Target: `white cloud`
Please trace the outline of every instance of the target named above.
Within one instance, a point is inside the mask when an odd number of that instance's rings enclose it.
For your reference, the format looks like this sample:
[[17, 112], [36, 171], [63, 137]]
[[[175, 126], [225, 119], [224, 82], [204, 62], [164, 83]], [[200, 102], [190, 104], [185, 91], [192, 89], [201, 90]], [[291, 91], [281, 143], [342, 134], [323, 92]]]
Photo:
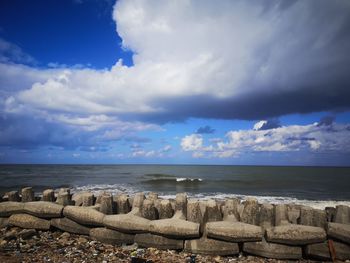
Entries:
[[[329, 2], [324, 0], [315, 14], [314, 1], [299, 1], [284, 10], [279, 2], [271, 2], [269, 8], [261, 1], [221, 1], [215, 4], [211, 1], [158, 1], [151, 4], [147, 1], [129, 0], [121, 0], [116, 3], [113, 16], [117, 24], [118, 32], [123, 40], [123, 46], [135, 52], [133, 67], [125, 67], [120, 60], [111, 69], [99, 70], [84, 68], [36, 69], [20, 65], [0, 64], [1, 76], [0, 83], [4, 83], [8, 92], [6, 102], [17, 106], [67, 114], [121, 116], [153, 114], [177, 114], [165, 104], [158, 103], [166, 98], [174, 99], [183, 97], [200, 96], [219, 98], [237, 97], [258, 92], [273, 93], [284, 92], [303, 87], [314, 86], [323, 82], [313, 77], [303, 78], [321, 67], [342, 59], [344, 55], [334, 47], [324, 56], [324, 49], [335, 36], [347, 17], [344, 12], [337, 12], [350, 6], [348, 1], [339, 1], [328, 9]], [[319, 34], [319, 28], [323, 28], [323, 34]], [[17, 90], [14, 94], [8, 90]], [[325, 13], [329, 19], [324, 19]]]
[[316, 123], [308, 125], [293, 125], [265, 130], [259, 130], [255, 129], [262, 123], [258, 122], [252, 130], [247, 130], [229, 131], [222, 140], [211, 140], [212, 145], [204, 146], [203, 138], [196, 138], [196, 134], [186, 136], [182, 139], [181, 146], [184, 151], [193, 151], [194, 157], [203, 156], [224, 158], [236, 156], [242, 153], [253, 152], [287, 152], [304, 151], [312, 153], [319, 152], [350, 152], [348, 145], [350, 145], [350, 126], [344, 124], [320, 125]]

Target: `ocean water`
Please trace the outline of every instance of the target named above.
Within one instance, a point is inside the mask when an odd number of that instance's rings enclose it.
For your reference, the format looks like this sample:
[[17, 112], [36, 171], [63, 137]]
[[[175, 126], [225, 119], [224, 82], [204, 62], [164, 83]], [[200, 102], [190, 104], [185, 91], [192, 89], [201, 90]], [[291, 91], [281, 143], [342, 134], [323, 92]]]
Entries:
[[174, 197], [177, 192], [187, 192], [190, 197], [199, 198], [213, 198], [238, 197], [243, 199], [249, 196], [257, 197], [260, 202], [285, 203], [293, 202], [305, 204], [317, 207], [333, 206], [339, 204], [345, 204], [350, 205], [350, 167], [298, 167], [276, 166], [222, 166], [200, 165], [0, 165], [0, 193], [3, 194], [11, 190], [17, 190], [26, 186], [32, 186], [37, 194], [48, 188], [71, 187], [73, 192], [87, 190], [92, 191], [97, 194], [102, 191], [108, 191], [114, 193], [124, 192], [131, 194], [141, 191], [147, 192], [151, 191], [158, 192], [160, 196], [169, 197]]

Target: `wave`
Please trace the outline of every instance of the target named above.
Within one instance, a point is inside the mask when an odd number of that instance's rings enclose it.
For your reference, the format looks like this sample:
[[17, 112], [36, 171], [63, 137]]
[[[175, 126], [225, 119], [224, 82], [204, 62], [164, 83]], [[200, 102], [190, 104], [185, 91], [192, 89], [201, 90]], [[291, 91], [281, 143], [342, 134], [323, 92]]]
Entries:
[[179, 182], [185, 182], [183, 181], [187, 182], [185, 181], [192, 182], [201, 182], [204, 180], [200, 178], [176, 178], [176, 181]]

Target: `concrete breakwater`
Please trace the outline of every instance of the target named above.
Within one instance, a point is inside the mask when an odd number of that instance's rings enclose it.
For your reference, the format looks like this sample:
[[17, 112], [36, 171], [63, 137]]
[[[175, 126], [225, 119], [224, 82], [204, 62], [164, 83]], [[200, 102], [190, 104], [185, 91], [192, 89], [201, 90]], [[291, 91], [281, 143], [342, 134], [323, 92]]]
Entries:
[[32, 188], [28, 187], [22, 189], [21, 193], [14, 191], [7, 193], [0, 202], [0, 227], [13, 226], [41, 230], [58, 229], [75, 234], [88, 235], [92, 238], [102, 242], [116, 245], [137, 243], [139, 246], [166, 249], [183, 250], [196, 254], [231, 255], [243, 253], [270, 258], [283, 259], [295, 259], [308, 258], [324, 260], [335, 258], [341, 260], [350, 259], [350, 207], [341, 205], [335, 208], [331, 207], [321, 210], [305, 206], [290, 204], [286, 205], [260, 204], [254, 199], [241, 200], [235, 199], [199, 201], [187, 198], [186, 194], [182, 193], [177, 194], [175, 199], [160, 199], [156, 193], [150, 193], [146, 196], [142, 193], [138, 193], [133, 196], [122, 194], [114, 196], [108, 193], [102, 193], [95, 197], [91, 192], [82, 192], [72, 195], [69, 189], [65, 188], [56, 192], [52, 189], [45, 190], [41, 198], [35, 197]]

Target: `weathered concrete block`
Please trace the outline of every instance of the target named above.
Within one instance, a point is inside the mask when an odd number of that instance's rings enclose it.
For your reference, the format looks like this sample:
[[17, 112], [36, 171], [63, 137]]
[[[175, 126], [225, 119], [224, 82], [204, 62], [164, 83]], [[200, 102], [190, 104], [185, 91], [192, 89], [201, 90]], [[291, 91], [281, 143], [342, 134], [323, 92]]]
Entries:
[[160, 204], [159, 213], [159, 219], [164, 219], [173, 217], [174, 211], [170, 202], [171, 201], [164, 199], [166, 200], [161, 200]]
[[349, 224], [345, 224], [335, 223], [329, 222], [327, 228], [327, 233], [330, 237], [344, 242], [350, 244], [350, 226]]
[[3, 228], [8, 226], [8, 218], [6, 217], [0, 217], [0, 228]]
[[93, 209], [86, 207], [69, 206], [65, 206], [63, 210], [63, 215], [77, 222], [78, 223], [85, 225], [94, 226], [103, 226], [103, 219], [105, 216], [104, 214]]
[[18, 191], [11, 191], [7, 193], [8, 199], [8, 201], [19, 202], [20, 202], [20, 197], [18, 193]]
[[34, 198], [34, 193], [32, 187], [26, 187], [21, 190], [22, 200], [22, 202], [30, 202], [35, 201]]
[[[331, 257], [329, 249], [328, 242], [322, 242], [324, 243], [319, 243], [315, 244], [307, 245], [305, 250], [305, 254], [310, 257], [313, 258], [321, 260], [331, 260]], [[333, 241], [333, 245], [335, 250], [336, 259], [341, 260], [346, 260], [350, 259], [350, 247], [349, 245], [338, 242]]]
[[325, 210], [314, 209], [310, 207], [304, 206], [302, 206], [300, 212], [300, 224], [305, 225], [311, 226], [315, 226], [325, 228], [327, 219], [326, 212]]
[[191, 253], [195, 254], [199, 254], [216, 255], [225, 256], [234, 255], [239, 253], [239, 248], [238, 243], [235, 243], [223, 241], [212, 239], [205, 237], [201, 237], [203, 238], [192, 240], [185, 240], [184, 246], [184, 250]]
[[114, 245], [131, 244], [135, 243], [134, 242], [134, 235], [122, 233], [117, 231], [105, 228], [92, 228], [90, 231], [90, 237], [95, 240], [99, 241], [103, 243]]
[[187, 219], [188, 221], [197, 223], [202, 224], [204, 219], [201, 211], [200, 204], [198, 200], [189, 200], [187, 204]]
[[11, 201], [7, 201], [5, 202], [1, 202], [0, 205], [0, 217], [8, 217], [12, 215], [13, 214], [19, 213], [23, 213], [24, 205], [23, 203], [15, 202]]
[[304, 245], [314, 243], [322, 242], [326, 240], [326, 233], [323, 228], [310, 226], [300, 225], [288, 224], [290, 225], [285, 225], [273, 227], [266, 230], [267, 241], [271, 242], [284, 244], [291, 245]]
[[149, 226], [149, 231], [152, 233], [165, 236], [167, 237], [180, 238], [186, 239], [187, 238], [198, 238], [200, 234], [199, 227], [201, 226], [197, 223], [196, 223], [184, 220], [182, 219], [172, 218], [170, 219], [165, 219], [150, 221]]
[[154, 200], [149, 199], [145, 199], [142, 206], [141, 215], [143, 217], [150, 220], [154, 220], [158, 219], [158, 213], [156, 209], [155, 208], [154, 204]]
[[131, 208], [131, 206], [129, 202], [128, 195], [124, 194], [120, 194], [116, 196], [116, 200], [115, 200], [117, 204], [117, 213], [120, 214], [126, 214], [130, 212]]
[[287, 218], [289, 222], [290, 223], [294, 224], [298, 224], [298, 223], [300, 219], [300, 205], [293, 204], [289, 204], [288, 206], [287, 204]]
[[57, 196], [56, 203], [64, 206], [71, 205], [73, 204], [71, 197], [71, 194], [68, 192], [60, 191], [63, 189], [61, 189], [58, 194]]
[[222, 219], [221, 209], [219, 207], [216, 201], [214, 200], [208, 200], [207, 202], [206, 211], [204, 217], [204, 222], [208, 222], [221, 221]]
[[52, 189], [47, 189], [43, 191], [42, 201], [53, 202], [55, 201], [55, 197], [54, 190]]
[[332, 207], [326, 207], [325, 209], [327, 217], [327, 222], [334, 222], [334, 220], [336, 212], [336, 208]]
[[50, 228], [50, 221], [48, 220], [42, 219], [31, 215], [25, 214], [14, 214], [9, 217], [9, 222], [8, 220], [9, 225], [17, 226], [23, 228], [35, 229], [44, 230], [49, 230]]
[[270, 204], [264, 203], [263, 203], [260, 208], [259, 219], [258, 217], [259, 225], [264, 229], [274, 226], [275, 217], [274, 216], [274, 206]]
[[37, 201], [35, 202], [28, 202], [24, 204], [24, 212], [42, 218], [51, 218], [60, 217], [62, 216], [63, 206], [55, 203], [43, 201]]
[[86, 192], [81, 192], [75, 193], [72, 197], [72, 201], [74, 201], [75, 206], [92, 206], [94, 205], [94, 201], [95, 199], [94, 195], [90, 192], [84, 191]]
[[111, 194], [107, 194], [102, 195], [100, 201], [100, 206], [99, 211], [105, 214], [112, 215], [110, 214], [115, 214], [113, 213], [117, 211], [116, 210], [113, 202], [113, 198]]
[[147, 199], [154, 201], [156, 201], [158, 198], [158, 194], [154, 192], [150, 192], [149, 194], [148, 192]]
[[142, 247], [148, 248], [149, 247], [153, 247], [158, 249], [167, 250], [165, 249], [176, 250], [182, 250], [184, 245], [184, 241], [182, 240], [176, 239], [172, 239], [158, 235], [148, 233], [146, 234], [136, 234], [135, 239], [135, 243]]
[[275, 206], [275, 226], [285, 225], [289, 223], [288, 221], [287, 212], [287, 206], [284, 204], [278, 204], [276, 205]]
[[210, 222], [206, 224], [206, 229], [208, 237], [226, 241], [233, 242], [242, 242], [261, 241], [263, 236], [263, 232], [261, 227], [253, 225], [240, 222], [218, 221], [220, 222]]
[[106, 215], [102, 223], [107, 227], [119, 231], [127, 233], [143, 233], [148, 232], [149, 228], [149, 222], [151, 221], [145, 218], [141, 217], [142, 213], [142, 207], [145, 197], [143, 193], [137, 193], [134, 197], [133, 208], [132, 206], [132, 211], [127, 214], [110, 215]]
[[340, 205], [336, 206], [336, 213], [334, 218], [334, 222], [337, 223], [346, 224], [350, 224], [350, 207], [343, 205]]
[[259, 206], [258, 201], [254, 198], [248, 198], [244, 203], [244, 207], [243, 212], [241, 217], [241, 221], [244, 223], [255, 225], [259, 225]]
[[302, 257], [302, 248], [297, 246], [291, 246], [266, 242], [264, 239], [263, 241], [259, 242], [247, 242], [243, 244], [243, 251], [250, 254], [268, 258], [281, 259], [301, 259]]
[[90, 228], [77, 223], [74, 221], [68, 218], [64, 217], [65, 218], [55, 218], [50, 220], [50, 224], [54, 227], [66, 232], [83, 235], [89, 235]]
[[238, 207], [240, 204], [240, 200], [237, 198], [228, 198], [230, 199], [226, 199], [224, 206], [222, 208], [223, 220], [228, 221], [239, 221], [240, 219], [240, 215], [238, 211]]

